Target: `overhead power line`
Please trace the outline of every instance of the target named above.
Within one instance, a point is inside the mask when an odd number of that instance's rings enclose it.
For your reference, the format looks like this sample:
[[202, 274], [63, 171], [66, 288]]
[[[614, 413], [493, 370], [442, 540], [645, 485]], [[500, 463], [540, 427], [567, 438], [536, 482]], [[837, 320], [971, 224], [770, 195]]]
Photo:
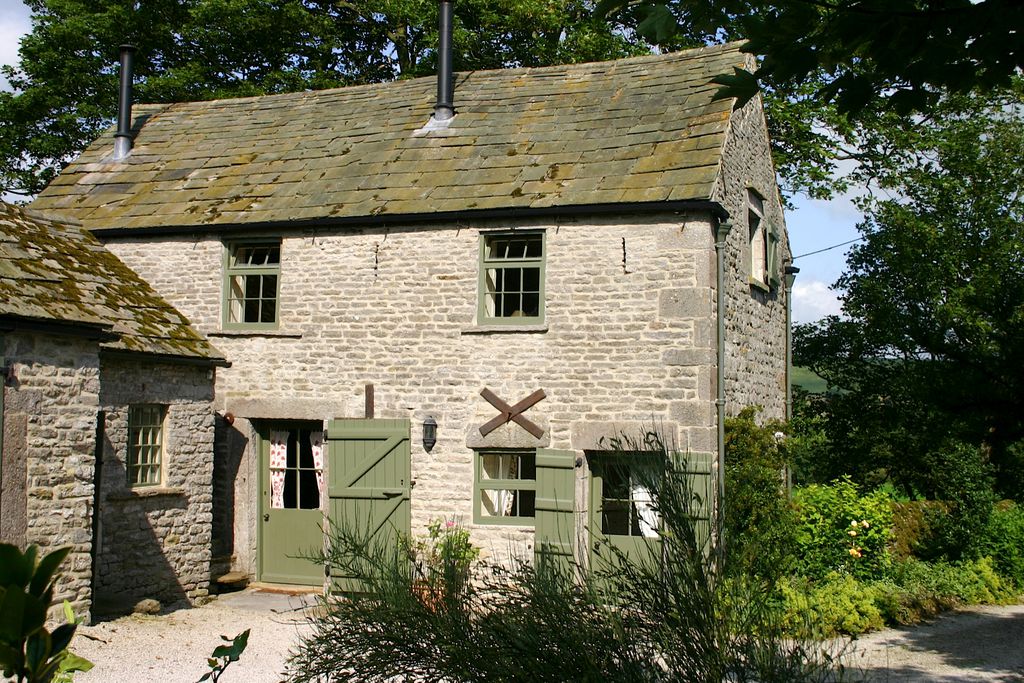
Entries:
[[839, 243], [825, 248], [792, 257], [794, 261], [801, 258], [829, 251], [836, 248], [857, 242], [864, 240], [864, 236]]

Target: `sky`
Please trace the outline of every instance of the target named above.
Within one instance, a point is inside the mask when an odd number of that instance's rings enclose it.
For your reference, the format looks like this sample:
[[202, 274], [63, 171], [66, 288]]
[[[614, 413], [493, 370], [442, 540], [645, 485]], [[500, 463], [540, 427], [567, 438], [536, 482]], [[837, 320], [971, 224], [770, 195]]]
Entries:
[[[849, 199], [844, 197], [829, 201], [809, 200], [799, 196], [794, 199], [795, 209], [788, 212], [786, 218], [793, 255], [796, 257], [854, 239], [859, 236], [855, 227], [861, 216]], [[838, 313], [841, 307], [830, 286], [839, 276], [844, 268], [847, 245], [821, 253], [795, 259], [794, 265], [801, 268], [794, 285], [793, 300], [793, 318], [795, 322], [811, 322], [829, 314]], [[16, 65], [18, 61], [18, 49], [20, 37], [30, 31], [30, 11], [21, 0], [0, 0], [0, 64]], [[7, 81], [0, 75], [0, 89], [10, 89]]]

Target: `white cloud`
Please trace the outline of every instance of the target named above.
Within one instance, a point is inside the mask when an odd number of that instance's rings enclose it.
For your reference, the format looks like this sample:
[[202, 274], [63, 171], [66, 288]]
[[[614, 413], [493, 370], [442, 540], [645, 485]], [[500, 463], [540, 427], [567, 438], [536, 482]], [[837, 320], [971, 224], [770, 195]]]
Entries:
[[[19, 61], [18, 51], [21, 37], [31, 30], [30, 9], [20, 0], [0, 0], [0, 65], [17, 65]], [[0, 89], [9, 90], [10, 86], [6, 79], [0, 76]]]
[[841, 313], [841, 304], [835, 291], [831, 290], [826, 283], [815, 280], [808, 280], [801, 282], [799, 276], [793, 287], [792, 315], [794, 322], [801, 323], [813, 322], [825, 316]]

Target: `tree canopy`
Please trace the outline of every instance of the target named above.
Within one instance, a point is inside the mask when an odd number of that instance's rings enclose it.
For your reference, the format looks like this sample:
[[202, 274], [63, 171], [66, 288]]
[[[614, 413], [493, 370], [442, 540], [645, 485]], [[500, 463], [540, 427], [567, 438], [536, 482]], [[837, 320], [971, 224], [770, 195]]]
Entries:
[[[888, 144], [901, 150], [875, 179], [887, 195], [863, 200], [866, 219], [859, 227], [865, 241], [850, 250], [846, 273], [835, 283], [841, 294], [844, 315], [796, 328], [795, 362], [813, 368], [837, 390], [828, 406], [836, 467], [895, 478], [926, 474], [937, 466], [929, 461], [952, 440], [981, 447], [996, 469], [1003, 492], [1017, 495], [1020, 446], [1024, 437], [1024, 239], [1024, 96], [1020, 86], [997, 97], [974, 95], [946, 97], [931, 116], [889, 129]], [[909, 485], [928, 487], [923, 478]]]
[[[376, 82], [427, 75], [434, 72], [437, 17], [437, 0], [363, 0], [355, 3], [330, 0], [146, 0], [29, 0], [34, 28], [21, 42], [19, 68], [2, 67], [14, 92], [0, 92], [0, 182], [3, 191], [34, 195], [107, 126], [116, 111], [118, 45], [129, 42], [136, 46], [136, 94], [139, 101], [162, 102], [246, 96]], [[647, 46], [594, 15], [585, 0], [552, 3], [545, 0], [459, 0], [453, 35], [455, 69], [468, 70], [604, 60], [648, 51]]]
[[754, 75], [739, 71], [720, 80], [726, 87], [725, 94], [743, 99], [754, 96], [759, 84], [794, 91], [811, 80], [817, 81], [814, 94], [823, 101], [834, 100], [841, 112], [859, 112], [878, 99], [900, 113], [926, 110], [936, 104], [943, 93], [965, 93], [975, 89], [1005, 88], [1024, 63], [1024, 5], [1017, 0], [770, 0], [602, 0], [598, 10], [608, 14], [628, 8], [638, 19], [637, 30], [660, 44], [680, 36], [702, 36], [708, 39], [747, 38], [747, 52], [764, 57]]

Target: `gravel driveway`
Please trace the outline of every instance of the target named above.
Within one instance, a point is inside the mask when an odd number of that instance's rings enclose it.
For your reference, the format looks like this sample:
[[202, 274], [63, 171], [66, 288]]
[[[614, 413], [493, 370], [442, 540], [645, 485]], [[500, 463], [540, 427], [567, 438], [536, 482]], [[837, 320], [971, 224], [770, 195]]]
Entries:
[[129, 683], [142, 682], [193, 683], [209, 670], [205, 661], [214, 648], [221, 643], [220, 635], [233, 637], [247, 628], [251, 630], [247, 648], [239, 661], [232, 664], [220, 680], [224, 683], [273, 683], [282, 680], [281, 672], [289, 652], [309, 630], [302, 610], [315, 601], [309, 594], [286, 594], [248, 589], [240, 592], [222, 595], [207, 605], [157, 616], [135, 615], [80, 628], [73, 642], [72, 650], [95, 663], [93, 670], [75, 675], [76, 683]]
[[[160, 617], [136, 615], [81, 628], [72, 648], [95, 663], [94, 670], [75, 676], [76, 683], [107, 683], [143, 682], [192, 683], [207, 671], [205, 659], [220, 642], [219, 635], [233, 636], [247, 628], [252, 628], [247, 650], [221, 679], [225, 683], [271, 683], [279, 681], [289, 652], [309, 630], [302, 611], [314, 601], [310, 595], [291, 595], [251, 589], [226, 595], [200, 608], [180, 610]], [[911, 628], [890, 629], [866, 635], [850, 643], [844, 658], [849, 670], [861, 670], [868, 681], [894, 683], [1024, 682], [1024, 605], [970, 608], [942, 616], [934, 622]]]

